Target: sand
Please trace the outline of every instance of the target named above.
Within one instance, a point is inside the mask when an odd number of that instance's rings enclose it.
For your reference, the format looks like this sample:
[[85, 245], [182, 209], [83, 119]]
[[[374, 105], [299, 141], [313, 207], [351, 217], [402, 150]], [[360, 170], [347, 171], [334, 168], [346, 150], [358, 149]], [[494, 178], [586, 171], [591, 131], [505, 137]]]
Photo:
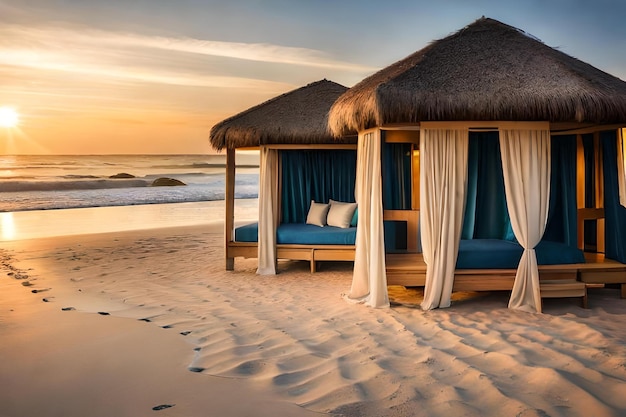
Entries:
[[421, 291], [390, 286], [392, 309], [375, 309], [348, 303], [341, 296], [351, 287], [350, 263], [323, 263], [318, 273], [310, 274], [308, 262], [280, 262], [278, 276], [256, 276], [256, 260], [236, 259], [234, 272], [224, 271], [222, 224], [217, 220], [206, 224], [0, 242], [0, 416], [312, 416], [325, 414], [351, 416], [621, 416], [626, 414], [626, 300], [620, 300], [618, 288], [590, 288], [589, 309], [583, 309], [575, 299], [545, 299], [543, 315], [507, 310], [507, 293], [456, 294], [451, 308], [425, 312], [419, 309]]

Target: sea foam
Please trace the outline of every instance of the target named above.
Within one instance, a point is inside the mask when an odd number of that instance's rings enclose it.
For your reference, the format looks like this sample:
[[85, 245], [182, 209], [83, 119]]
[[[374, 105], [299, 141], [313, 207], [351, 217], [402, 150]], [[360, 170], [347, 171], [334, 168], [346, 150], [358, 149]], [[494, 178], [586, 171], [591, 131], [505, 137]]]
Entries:
[[[225, 189], [225, 159], [219, 155], [113, 155], [91, 156], [26, 156], [4, 157], [0, 169], [0, 212], [90, 207], [211, 201], [224, 199]], [[258, 194], [258, 168], [251, 159], [238, 167], [235, 183], [235, 198], [256, 198]], [[186, 186], [151, 187], [154, 180], [163, 177], [178, 179]], [[110, 178], [121, 173], [128, 173], [135, 178]]]

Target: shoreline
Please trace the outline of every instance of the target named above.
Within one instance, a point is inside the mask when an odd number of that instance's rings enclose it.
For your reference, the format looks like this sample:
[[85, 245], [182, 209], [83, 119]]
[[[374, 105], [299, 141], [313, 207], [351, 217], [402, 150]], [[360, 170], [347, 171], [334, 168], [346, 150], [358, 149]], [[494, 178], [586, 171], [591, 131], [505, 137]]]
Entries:
[[[18, 240], [43, 238], [47, 237], [105, 233], [173, 227], [177, 227], [224, 223], [225, 205], [224, 199], [215, 201], [116, 206], [46, 210], [36, 210], [0, 213], [0, 242]], [[258, 199], [235, 199], [236, 223], [255, 221], [258, 217]]]

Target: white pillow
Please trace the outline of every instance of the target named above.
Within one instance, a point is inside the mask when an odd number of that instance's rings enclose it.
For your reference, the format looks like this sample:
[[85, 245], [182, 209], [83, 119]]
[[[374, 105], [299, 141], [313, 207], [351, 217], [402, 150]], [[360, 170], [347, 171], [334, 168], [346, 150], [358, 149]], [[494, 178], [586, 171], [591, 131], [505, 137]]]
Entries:
[[341, 228], [346, 228], [350, 227], [351, 221], [357, 206], [357, 203], [351, 203], [341, 202], [335, 201], [331, 199], [329, 203], [330, 203], [330, 209], [327, 216], [327, 223], [329, 226], [333, 226]]
[[327, 216], [330, 206], [329, 204], [317, 203], [312, 200], [309, 211], [307, 217], [306, 224], [311, 224], [323, 227], [326, 225], [327, 220]]

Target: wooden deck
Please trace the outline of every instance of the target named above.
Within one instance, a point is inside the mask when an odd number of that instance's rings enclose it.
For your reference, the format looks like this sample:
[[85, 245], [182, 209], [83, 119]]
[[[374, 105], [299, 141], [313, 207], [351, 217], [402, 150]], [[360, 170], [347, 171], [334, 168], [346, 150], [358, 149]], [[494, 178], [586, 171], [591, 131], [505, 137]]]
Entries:
[[[621, 288], [621, 298], [626, 298], [626, 265], [606, 258], [601, 254], [585, 253], [586, 263], [558, 265], [539, 265], [540, 280], [546, 288], [552, 287], [555, 281], [564, 283], [581, 282], [588, 286], [610, 284], [619, 284]], [[462, 269], [456, 271], [453, 291], [512, 291], [516, 273], [516, 269]], [[386, 254], [387, 285], [399, 285], [409, 287], [424, 287], [426, 277], [426, 265], [421, 254], [416, 253]], [[309, 261], [312, 273], [316, 272], [316, 263], [322, 261], [354, 261], [354, 246], [336, 245], [277, 245], [277, 257], [281, 259], [304, 260]], [[232, 270], [232, 260], [236, 257], [257, 258], [257, 243], [231, 242], [227, 247], [227, 270], [230, 262]]]
[[[565, 281], [579, 281], [589, 285], [604, 284], [621, 284], [621, 298], [626, 298], [626, 265], [606, 258], [600, 254], [585, 254], [587, 262], [582, 264], [552, 265], [539, 265], [540, 281], [544, 282]], [[456, 271], [453, 291], [485, 291], [508, 290], [512, 289], [516, 273], [516, 269], [466, 269]], [[417, 286], [425, 286], [426, 267], [421, 254], [388, 254], [386, 258], [387, 278], [388, 285]]]

